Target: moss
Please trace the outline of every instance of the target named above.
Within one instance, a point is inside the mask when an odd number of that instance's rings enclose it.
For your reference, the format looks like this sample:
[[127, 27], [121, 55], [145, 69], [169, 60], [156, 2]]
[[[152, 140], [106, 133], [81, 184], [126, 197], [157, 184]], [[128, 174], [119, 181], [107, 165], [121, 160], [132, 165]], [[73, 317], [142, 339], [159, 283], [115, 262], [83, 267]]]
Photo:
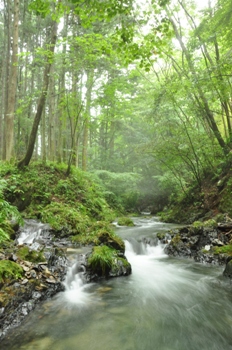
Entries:
[[157, 237], [159, 240], [163, 240], [165, 237], [165, 233], [157, 233]]
[[215, 228], [218, 226], [217, 223], [217, 221], [213, 219], [208, 219], [210, 220], [204, 221], [203, 225], [204, 227]]
[[109, 272], [115, 263], [115, 259], [117, 258], [117, 251], [105, 245], [101, 245], [103, 246], [97, 246], [93, 248], [93, 252], [92, 253], [88, 259], [89, 268], [90, 268], [92, 272], [97, 274], [100, 276], [105, 276], [105, 277], [109, 275]]
[[21, 248], [19, 248], [19, 249], [16, 253], [17, 256], [23, 260], [29, 261], [35, 263], [46, 261], [46, 260], [42, 252], [34, 251], [35, 250], [30, 250], [29, 247], [25, 246]]
[[128, 217], [122, 217], [118, 219], [118, 225], [123, 226], [135, 226], [133, 221]]
[[130, 268], [131, 266], [131, 265], [128, 261], [128, 260], [124, 258], [118, 257], [117, 259], [122, 262], [123, 267], [126, 268]]
[[103, 244], [108, 246], [119, 251], [123, 253], [125, 252], [125, 245], [122, 239], [113, 232], [112, 231], [100, 230], [97, 235], [98, 240], [99, 244]]
[[4, 194], [6, 200], [11, 203], [18, 206], [23, 213], [23, 216], [29, 218], [37, 218], [45, 222], [49, 222], [56, 231], [65, 228], [73, 235], [79, 234], [86, 230], [90, 226], [92, 220], [102, 220], [109, 221], [114, 219], [114, 213], [109, 207], [104, 197], [104, 192], [101, 187], [94, 182], [91, 175], [73, 167], [69, 176], [66, 176], [66, 170], [67, 166], [60, 164], [52, 163], [45, 165], [38, 163], [31, 163], [30, 166], [22, 170], [12, 167], [8, 169], [0, 169], [0, 172], [7, 182], [6, 190]]
[[172, 238], [171, 243], [174, 247], [175, 247], [180, 243], [181, 239], [180, 235], [178, 234], [177, 234]]
[[96, 245], [103, 244], [113, 247], [123, 252], [125, 248], [123, 240], [114, 233], [113, 229], [113, 225], [108, 222], [104, 221], [95, 221], [97, 222], [93, 222], [88, 228], [87, 231], [77, 235], [73, 236], [72, 237], [72, 242], [75, 243], [82, 244], [80, 245], [92, 244]]
[[52, 202], [52, 203], [45, 207], [41, 212], [41, 219], [42, 221], [50, 224], [53, 229], [59, 231], [63, 229], [67, 229], [71, 235], [79, 234], [85, 232], [90, 223], [90, 221], [87, 215], [83, 214], [77, 209], [65, 204]]
[[9, 260], [1, 260], [0, 263], [0, 282], [3, 282], [7, 280], [8, 279], [17, 279], [22, 277], [23, 272], [23, 268], [19, 265], [16, 263]]
[[230, 256], [232, 255], [232, 244], [228, 244], [230, 245], [220, 246], [222, 247], [216, 246], [212, 248], [214, 254], [218, 255], [219, 254], [226, 254]]

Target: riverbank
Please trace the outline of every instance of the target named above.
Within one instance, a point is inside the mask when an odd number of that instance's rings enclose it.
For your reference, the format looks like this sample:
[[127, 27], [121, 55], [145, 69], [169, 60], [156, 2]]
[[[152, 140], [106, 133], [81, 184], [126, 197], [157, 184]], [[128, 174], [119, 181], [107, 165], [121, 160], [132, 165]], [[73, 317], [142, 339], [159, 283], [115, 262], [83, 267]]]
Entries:
[[[15, 242], [6, 242], [1, 244], [0, 263], [1, 270], [0, 296], [0, 339], [4, 338], [10, 329], [19, 326], [26, 316], [42, 301], [52, 297], [57, 293], [64, 290], [64, 280], [67, 272], [68, 264], [68, 260], [66, 254], [66, 247], [70, 246], [71, 242], [52, 239], [54, 238], [49, 231], [48, 225], [39, 224], [38, 228], [39, 232], [39, 239], [33, 238], [33, 243], [25, 244], [19, 244], [18, 239], [20, 232], [19, 230]], [[33, 219], [33, 226], [37, 225]], [[30, 222], [30, 231], [32, 226]]]
[[[223, 275], [228, 277], [232, 277], [230, 262], [232, 259], [232, 220], [226, 216], [224, 221], [219, 223], [213, 220], [211, 220], [204, 222], [195, 222], [194, 224], [186, 226], [168, 233], [171, 239], [164, 251], [170, 256], [186, 258], [191, 258], [196, 262], [215, 265], [226, 265]], [[165, 236], [159, 237], [161, 241], [165, 241]]]
[[[63, 238], [58, 238], [57, 235], [49, 225], [33, 220], [26, 220], [24, 225], [16, 234], [16, 240], [13, 242], [6, 242], [1, 244], [0, 262], [0, 274], [2, 278], [0, 285], [0, 340], [6, 336], [10, 329], [17, 327], [24, 319], [40, 302], [52, 297], [57, 293], [65, 290], [65, 281], [67, 270], [71, 263], [68, 258], [68, 253], [76, 246], [69, 237]], [[125, 251], [125, 247], [123, 241], [118, 237], [106, 231], [102, 231], [96, 238], [97, 245], [88, 245], [87, 254], [81, 255], [81, 260], [77, 267], [76, 273], [82, 272], [82, 279], [87, 283], [105, 278], [109, 278], [129, 275], [131, 272], [131, 266], [124, 255]]]

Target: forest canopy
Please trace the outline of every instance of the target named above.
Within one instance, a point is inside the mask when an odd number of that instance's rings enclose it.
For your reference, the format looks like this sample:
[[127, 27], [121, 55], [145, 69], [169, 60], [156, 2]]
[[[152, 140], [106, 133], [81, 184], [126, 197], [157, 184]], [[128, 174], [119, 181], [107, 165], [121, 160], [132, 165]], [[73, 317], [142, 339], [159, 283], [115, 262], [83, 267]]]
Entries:
[[140, 179], [137, 184], [139, 190], [148, 199], [146, 203], [153, 203], [155, 197], [164, 206], [172, 196], [188, 195], [189, 188], [193, 185], [201, 189], [206, 178], [216, 178], [231, 163], [232, 130], [231, 119], [232, 106], [231, 99], [231, 21], [232, 5], [230, 0], [218, 0], [202, 2], [191, 0], [166, 0], [154, 1], [112, 0], [102, 1], [90, 0], [82, 1], [38, 0], [28, 1], [9, 0], [1, 2], [0, 23], [1, 28], [0, 41], [1, 96], [0, 105], [0, 152], [2, 160], [17, 162], [19, 168], [28, 165], [31, 160], [52, 161], [67, 164], [67, 176], [72, 166], [93, 172], [136, 173]]

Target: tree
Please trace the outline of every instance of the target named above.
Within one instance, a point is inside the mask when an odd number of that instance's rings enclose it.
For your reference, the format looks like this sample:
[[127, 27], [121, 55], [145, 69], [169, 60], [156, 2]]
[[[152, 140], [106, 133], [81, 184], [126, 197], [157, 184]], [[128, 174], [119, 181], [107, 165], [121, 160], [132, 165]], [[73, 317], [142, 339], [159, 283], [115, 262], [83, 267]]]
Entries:
[[30, 162], [34, 149], [38, 128], [42, 115], [46, 100], [48, 89], [49, 84], [50, 72], [53, 60], [56, 41], [57, 39], [57, 35], [58, 21], [52, 21], [52, 26], [50, 42], [48, 45], [48, 49], [46, 53], [46, 64], [44, 69], [43, 84], [41, 95], [38, 101], [37, 109], [29, 139], [26, 153], [24, 158], [18, 162], [18, 167], [21, 168], [28, 165]]
[[18, 65], [17, 67], [18, 59], [18, 38], [19, 28], [18, 30], [19, 24], [19, 0], [14, 0], [14, 18], [13, 23], [12, 46], [12, 52], [10, 69], [9, 84], [7, 96], [7, 107], [5, 117], [5, 126], [6, 136], [5, 140], [6, 144], [5, 148], [6, 150], [6, 160], [10, 160], [13, 156], [14, 148], [14, 119], [16, 100], [17, 81]]

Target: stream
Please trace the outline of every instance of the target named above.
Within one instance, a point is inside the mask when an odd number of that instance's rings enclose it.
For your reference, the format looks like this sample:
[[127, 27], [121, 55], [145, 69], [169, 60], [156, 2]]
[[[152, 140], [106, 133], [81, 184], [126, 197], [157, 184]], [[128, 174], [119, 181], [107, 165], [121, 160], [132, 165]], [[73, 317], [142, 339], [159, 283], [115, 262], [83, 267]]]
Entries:
[[6, 350], [182, 350], [232, 350], [232, 286], [229, 280], [222, 278], [223, 267], [202, 265], [189, 260], [168, 257], [164, 252], [164, 246], [160, 244], [153, 246], [141, 242], [141, 238], [148, 237], [154, 240], [158, 232], [164, 232], [176, 226], [159, 222], [157, 218], [143, 218], [133, 218], [136, 226], [131, 228], [125, 227], [116, 228], [117, 233], [125, 240], [127, 257], [132, 266], [132, 274], [126, 277], [122, 277], [105, 280], [99, 283], [83, 284], [81, 275], [77, 273], [76, 264], [77, 255], [81, 250], [70, 249], [69, 257], [72, 263], [66, 278], [66, 291], [58, 294], [53, 298], [42, 303], [31, 313], [27, 317], [20, 327], [13, 330], [1, 343], [0, 348]]

